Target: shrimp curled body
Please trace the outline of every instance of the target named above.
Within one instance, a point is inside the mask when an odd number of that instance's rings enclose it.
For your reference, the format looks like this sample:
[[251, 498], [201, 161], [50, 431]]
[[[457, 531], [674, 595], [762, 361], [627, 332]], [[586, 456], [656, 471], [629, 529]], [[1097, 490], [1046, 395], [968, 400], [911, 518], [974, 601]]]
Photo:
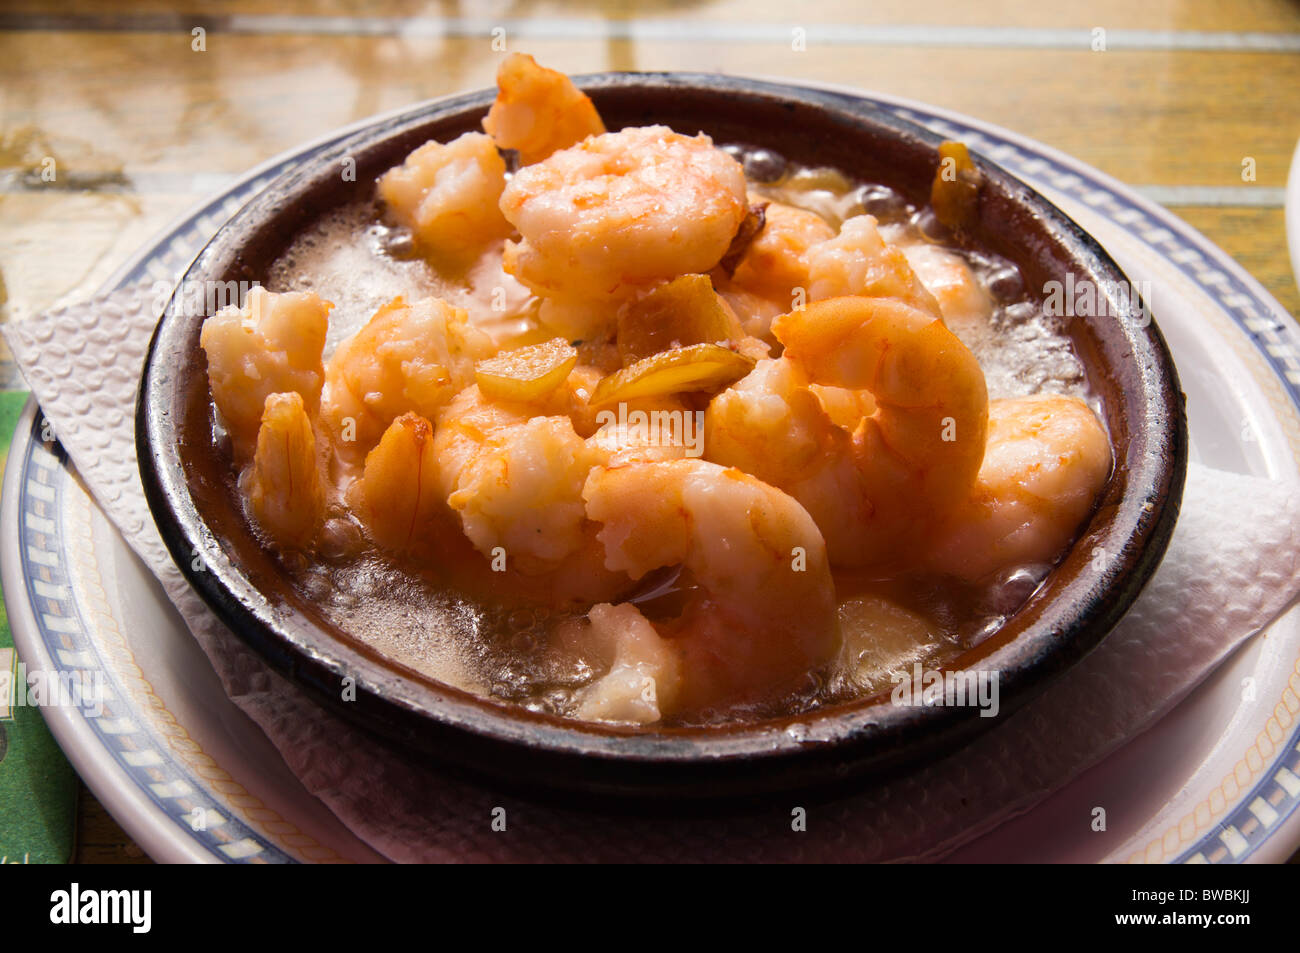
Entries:
[[325, 501], [313, 428], [302, 397], [297, 391], [269, 395], [266, 400], [252, 465], [245, 469], [242, 483], [253, 514], [264, 531], [282, 547], [307, 549], [313, 541], [324, 519]]
[[605, 566], [639, 579], [657, 568], [681, 565], [699, 587], [679, 616], [659, 628], [681, 650], [681, 684], [673, 694], [687, 708], [755, 698], [795, 686], [833, 658], [839, 647], [835, 594], [821, 533], [804, 508], [789, 495], [745, 473], [695, 458], [594, 468], [583, 489], [589, 518], [602, 525], [597, 535], [605, 551]]
[[604, 126], [591, 100], [579, 90], [565, 74], [539, 66], [530, 55], [515, 53], [506, 57], [498, 72], [499, 93], [482, 125], [499, 148], [517, 150], [521, 165], [530, 165], [545, 159], [558, 150], [573, 145], [588, 136], [605, 132]]
[[410, 411], [431, 421], [440, 409], [473, 381], [474, 362], [496, 351], [489, 337], [471, 324], [466, 312], [434, 297], [410, 303], [399, 297], [382, 306], [361, 329], [341, 343], [326, 367], [322, 415], [339, 453], [346, 458], [361, 458], [373, 448], [396, 418]]
[[272, 293], [259, 286], [250, 289], [243, 307], [229, 306], [204, 321], [199, 342], [206, 355], [211, 393], [232, 441], [236, 460], [242, 464], [253, 456], [268, 396], [278, 393], [297, 392], [307, 417], [314, 418], [319, 405], [324, 374], [321, 355], [325, 343], [330, 305], [313, 293]]
[[506, 245], [504, 268], [544, 299], [541, 317], [567, 335], [594, 335], [610, 318], [608, 303], [621, 301], [641, 287], [684, 274], [709, 272], [724, 255], [747, 213], [745, 181], [741, 166], [704, 136], [686, 137], [659, 125], [593, 136], [517, 172], [502, 193], [501, 210], [523, 239]]
[[1112, 469], [1112, 454], [1108, 434], [1089, 406], [1078, 398], [1053, 395], [1037, 396], [993, 401], [990, 406], [990, 429], [986, 453], [976, 484], [968, 500], [951, 514], [934, 544], [930, 561], [932, 568], [973, 581], [1007, 567], [1050, 564], [1060, 555], [1091, 511]]
[[988, 424], [988, 399], [983, 374], [975, 358], [934, 314], [893, 299], [847, 297], [822, 300], [778, 318], [772, 330], [786, 348], [781, 359], [761, 362], [750, 375], [714, 399], [706, 416], [705, 455], [720, 464], [739, 467], [789, 492], [811, 512], [825, 536], [833, 565], [859, 568], [879, 568], [907, 563], [930, 529], [970, 494], [983, 456]]

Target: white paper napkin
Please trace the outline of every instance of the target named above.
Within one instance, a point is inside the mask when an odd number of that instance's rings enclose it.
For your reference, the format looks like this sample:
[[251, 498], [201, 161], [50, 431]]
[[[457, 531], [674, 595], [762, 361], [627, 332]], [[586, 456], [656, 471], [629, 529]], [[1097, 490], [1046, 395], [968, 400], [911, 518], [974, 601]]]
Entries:
[[[160, 580], [214, 666], [231, 698], [261, 726], [303, 783], [361, 838], [393, 860], [734, 860], [882, 860], [938, 857], [1033, 805], [1159, 719], [1237, 647], [1287, 608], [1300, 590], [1300, 486], [1191, 466], [1174, 540], [1157, 574], [1116, 630], [1090, 655], [1041, 696], [960, 751], [904, 777], [864, 787], [861, 794], [812, 808], [806, 833], [790, 833], [789, 812], [698, 818], [630, 817], [518, 800], [485, 786], [449, 779], [434, 769], [378, 748], [365, 734], [321, 709], [267, 667], [212, 615], [172, 562], [154, 526], [141, 487], [135, 456], [134, 399], [145, 350], [156, 320], [151, 289], [139, 287], [4, 327], [3, 332], [57, 437], [104, 511]], [[496, 805], [508, 808], [509, 836], [493, 832], [487, 819]]]

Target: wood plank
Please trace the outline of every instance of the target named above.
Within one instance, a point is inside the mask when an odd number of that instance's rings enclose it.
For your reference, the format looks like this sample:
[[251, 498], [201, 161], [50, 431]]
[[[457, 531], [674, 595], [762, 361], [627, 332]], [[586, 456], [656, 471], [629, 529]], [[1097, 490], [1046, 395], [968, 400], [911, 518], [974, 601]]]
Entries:
[[[0, 33], [0, 102], [4, 103], [0, 165], [30, 178], [44, 156], [90, 183], [128, 183], [135, 175], [172, 177], [144, 187], [184, 189], [194, 173], [237, 173], [283, 150], [355, 120], [422, 99], [491, 85], [499, 58], [478, 39], [209, 36], [206, 53], [191, 52], [187, 36], [160, 35]], [[995, 122], [1057, 147], [1129, 183], [1240, 185], [1243, 158], [1254, 157], [1258, 184], [1279, 188], [1284, 181], [1300, 123], [1300, 57], [1255, 53], [1164, 53], [825, 47], [797, 53], [785, 46], [743, 44], [713, 47], [668, 43], [544, 40], [528, 44], [542, 61], [574, 73], [610, 69], [695, 69], [838, 82], [904, 96]]]
[[[628, 0], [592, 0], [579, 4], [557, 0], [543, 0], [525, 5], [506, 2], [478, 2], [461, 8], [432, 0], [376, 0], [364, 4], [342, 0], [278, 0], [273, 9], [274, 16], [379, 17], [432, 18], [451, 15], [544, 20], [590, 18], [685, 22], [716, 21], [741, 23], [848, 23], [874, 25], [994, 26], [1057, 29], [1104, 27], [1112, 29], [1280, 32], [1300, 31], [1300, 6], [1285, 0], [1241, 0], [1228, 4], [1215, 0], [1094, 0], [1087, 5], [1065, 0], [985, 0], [979, 3], [954, 3], [949, 0], [836, 0], [792, 6], [785, 0], [722, 0], [693, 4], [676, 2], [638, 3]], [[7, 0], [7, 12], [34, 15], [104, 16], [105, 4], [96, 0]], [[169, 16], [176, 12], [173, 0], [120, 0], [112, 5], [112, 16]], [[269, 12], [265, 0], [227, 0], [218, 7], [221, 15], [261, 15]]]
[[153, 862], [83, 785], [78, 802], [78, 831], [74, 862], [80, 864], [147, 864]]

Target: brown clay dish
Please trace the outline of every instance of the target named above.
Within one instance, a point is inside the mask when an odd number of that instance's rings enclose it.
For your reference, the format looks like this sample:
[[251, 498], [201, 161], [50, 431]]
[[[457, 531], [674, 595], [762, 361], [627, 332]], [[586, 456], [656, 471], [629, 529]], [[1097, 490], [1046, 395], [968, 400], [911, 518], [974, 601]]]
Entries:
[[[139, 392], [137, 438], [144, 487], [163, 537], [191, 583], [228, 626], [276, 668], [328, 706], [401, 748], [521, 784], [600, 794], [712, 796], [761, 793], [887, 771], [933, 757], [997, 722], [972, 707], [898, 707], [878, 697], [773, 721], [708, 728], [630, 729], [554, 718], [473, 696], [429, 680], [369, 650], [296, 594], [273, 556], [259, 545], [229, 487], [229, 463], [213, 452], [210, 397], [199, 337], [203, 316], [188, 314], [173, 300], [155, 332]], [[1164, 555], [1176, 519], [1188, 460], [1184, 400], [1169, 352], [1155, 322], [1143, 322], [1126, 301], [1115, 299], [1106, 317], [1074, 318], [1068, 330], [1104, 411], [1116, 465], [1088, 527], [1038, 591], [992, 638], [949, 665], [999, 671], [1002, 718], [1097, 645], [1127, 610]], [[772, 149], [793, 161], [837, 168], [856, 178], [888, 185], [919, 205], [926, 203], [938, 162], [939, 137], [852, 97], [742, 79], [696, 74], [604, 74], [575, 78], [612, 129], [652, 123]], [[429, 103], [369, 127], [276, 180], [225, 224], [184, 276], [184, 281], [267, 282], [269, 266], [306, 227], [346, 202], [427, 139], [446, 141], [478, 127], [494, 93], [487, 91]], [[1031, 290], [1072, 275], [1105, 290], [1125, 280], [1117, 265], [1076, 223], [1010, 174], [976, 156], [984, 181], [968, 240], [1017, 264]], [[356, 680], [356, 701], [341, 701], [340, 683], [346, 675]], [[344, 156], [356, 160], [356, 182], [345, 181], [338, 171]], [[1098, 570], [1092, 556], [1099, 547], [1112, 557]]]

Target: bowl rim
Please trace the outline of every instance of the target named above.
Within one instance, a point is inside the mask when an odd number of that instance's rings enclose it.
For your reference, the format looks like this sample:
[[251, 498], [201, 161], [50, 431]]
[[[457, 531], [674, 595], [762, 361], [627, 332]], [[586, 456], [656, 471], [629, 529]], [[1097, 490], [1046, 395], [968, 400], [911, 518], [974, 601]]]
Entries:
[[[482, 90], [424, 102], [373, 121], [273, 180], [225, 222], [182, 276], [149, 345], [137, 399], [137, 448], [144, 491], [164, 541], [187, 579], [222, 620], [276, 669], [332, 708], [399, 744], [449, 756], [455, 762], [512, 761], [551, 786], [571, 786], [558, 765], [573, 769], [584, 791], [676, 793], [705, 787], [720, 792], [718, 766], [745, 766], [741, 783], [753, 786], [780, 765], [804, 762], [815, 773], [844, 773], [846, 750], [853, 750], [853, 771], [902, 765], [983, 728], [973, 707], [906, 707], [856, 702], [772, 720], [715, 727], [633, 729], [564, 719], [477, 697], [419, 676], [357, 644], [346, 644], [299, 613], [280, 611], [229, 559], [190, 495], [172, 421], [177, 400], [184, 391], [159, 355], [174, 353], [203, 319], [177, 310], [179, 293], [191, 276], [226, 262], [247, 231], [277, 214], [276, 198], [300, 189], [336, 161], [406, 131], [488, 106], [495, 90]], [[986, 654], [983, 666], [998, 673], [1002, 714], [1012, 711], [1099, 643], [1131, 604], [1162, 558], [1176, 519], [1187, 462], [1187, 421], [1175, 366], [1154, 319], [1144, 326], [1129, 320], [1121, 324], [1142, 377], [1144, 409], [1167, 423], [1160, 433], [1135, 427], [1132, 436], [1148, 445], [1127, 480], [1143, 492], [1124, 498], [1109, 516], [1107, 540], [1117, 540], [1124, 556], [1099, 569], [1089, 598], [1050, 610], [1039, 624]], [[903, 140], [933, 149], [943, 138], [847, 93], [740, 77], [679, 73], [592, 73], [573, 78], [586, 92], [683, 89], [799, 102], [882, 128]], [[1033, 208], [1047, 231], [1072, 251], [1072, 260], [1090, 273], [1128, 280], [1093, 238], [1048, 200], [994, 163], [971, 152], [980, 171], [1012, 199]], [[345, 676], [354, 679], [357, 702], [341, 702], [336, 687]], [[671, 777], [637, 778], [640, 768], [669, 769]]]

